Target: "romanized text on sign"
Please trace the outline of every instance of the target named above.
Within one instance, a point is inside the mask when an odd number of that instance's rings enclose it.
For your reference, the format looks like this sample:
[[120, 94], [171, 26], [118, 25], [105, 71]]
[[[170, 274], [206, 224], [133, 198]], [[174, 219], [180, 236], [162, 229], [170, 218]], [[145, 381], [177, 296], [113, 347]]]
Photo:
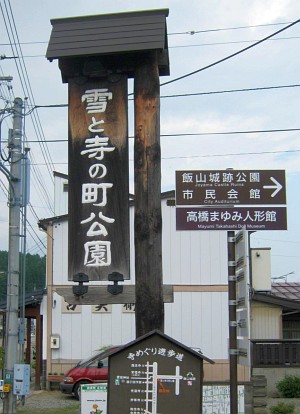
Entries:
[[233, 231], [242, 229], [255, 231], [260, 230], [283, 230], [287, 229], [287, 224], [286, 207], [242, 207], [238, 206], [233, 208], [219, 207], [214, 208], [212, 207], [182, 207], [176, 209], [176, 230], [222, 230]]

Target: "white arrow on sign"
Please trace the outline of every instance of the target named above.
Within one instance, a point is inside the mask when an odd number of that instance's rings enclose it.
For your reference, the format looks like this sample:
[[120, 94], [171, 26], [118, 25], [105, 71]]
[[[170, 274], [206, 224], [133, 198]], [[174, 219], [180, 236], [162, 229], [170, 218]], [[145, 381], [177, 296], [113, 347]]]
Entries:
[[267, 185], [263, 186], [263, 188], [268, 189], [275, 189], [275, 190], [271, 195], [271, 197], [275, 197], [275, 196], [283, 187], [274, 177], [270, 177], [270, 180], [276, 185]]

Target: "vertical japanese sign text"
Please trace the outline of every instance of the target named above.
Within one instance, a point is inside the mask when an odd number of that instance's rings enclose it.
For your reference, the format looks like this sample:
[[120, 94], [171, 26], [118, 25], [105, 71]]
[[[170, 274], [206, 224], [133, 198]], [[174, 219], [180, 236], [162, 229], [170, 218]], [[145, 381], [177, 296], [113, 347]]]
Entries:
[[126, 76], [120, 76], [117, 81], [111, 82], [106, 79], [89, 83], [70, 82], [69, 97], [69, 279], [73, 280], [73, 275], [77, 273], [84, 273], [88, 275], [90, 280], [106, 280], [109, 273], [117, 271], [123, 274], [125, 279], [129, 277], [129, 212], [128, 165], [127, 114], [127, 80]]

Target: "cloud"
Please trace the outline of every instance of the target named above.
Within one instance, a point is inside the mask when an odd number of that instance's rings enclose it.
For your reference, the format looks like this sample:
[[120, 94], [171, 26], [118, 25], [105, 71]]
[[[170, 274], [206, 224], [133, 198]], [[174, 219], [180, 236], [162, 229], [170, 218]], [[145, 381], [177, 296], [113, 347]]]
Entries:
[[260, 0], [250, 2], [251, 7], [248, 13], [248, 18], [249, 24], [255, 25], [272, 23], [283, 19], [287, 17], [291, 9], [291, 0], [266, 0], [262, 1]]

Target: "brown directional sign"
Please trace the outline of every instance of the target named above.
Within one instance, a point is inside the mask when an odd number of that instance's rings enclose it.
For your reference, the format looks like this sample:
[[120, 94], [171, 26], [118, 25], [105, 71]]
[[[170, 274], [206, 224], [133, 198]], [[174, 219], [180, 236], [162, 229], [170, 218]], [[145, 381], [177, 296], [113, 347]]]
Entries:
[[207, 206], [242, 205], [282, 205], [286, 204], [285, 178], [285, 170], [204, 170], [200, 171], [194, 170], [187, 170], [185, 171], [176, 171], [176, 206], [192, 205], [197, 206], [203, 205]]
[[181, 207], [176, 209], [176, 230], [223, 230], [232, 231], [244, 229], [253, 231], [262, 230], [287, 230], [287, 216], [285, 207], [239, 207], [241, 206], [233, 207], [226, 207]]

